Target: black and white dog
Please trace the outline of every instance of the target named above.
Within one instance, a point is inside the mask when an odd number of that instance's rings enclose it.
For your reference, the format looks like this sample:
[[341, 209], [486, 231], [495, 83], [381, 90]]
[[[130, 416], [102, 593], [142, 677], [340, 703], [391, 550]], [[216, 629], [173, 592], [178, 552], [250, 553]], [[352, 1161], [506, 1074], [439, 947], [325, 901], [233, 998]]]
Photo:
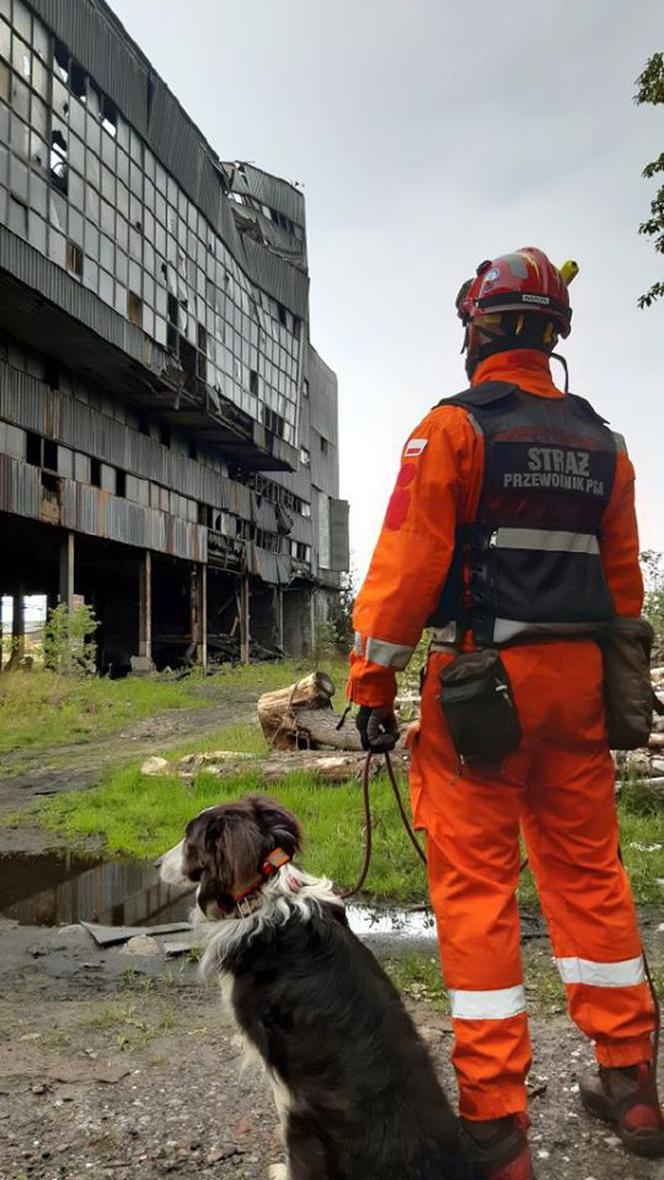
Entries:
[[206, 927], [207, 947], [202, 964], [206, 973], [219, 973], [223, 991], [248, 1048], [259, 1055], [272, 1083], [283, 1130], [287, 1164], [273, 1168], [270, 1175], [285, 1180], [471, 1180], [471, 1170], [463, 1158], [457, 1122], [437, 1079], [431, 1059], [394, 987], [371, 954], [349, 929], [343, 905], [328, 880], [313, 878], [291, 864], [302, 842], [297, 819], [277, 802], [263, 796], [206, 809], [189, 823], [184, 839], [161, 859], [161, 876], [169, 884], [197, 883], [197, 913]]

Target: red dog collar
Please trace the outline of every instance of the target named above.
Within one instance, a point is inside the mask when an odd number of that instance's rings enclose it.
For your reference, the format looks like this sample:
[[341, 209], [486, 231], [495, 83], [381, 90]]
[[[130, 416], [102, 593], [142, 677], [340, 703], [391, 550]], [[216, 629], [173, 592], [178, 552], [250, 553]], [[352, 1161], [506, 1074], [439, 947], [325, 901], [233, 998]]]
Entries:
[[275, 848], [268, 856], [261, 866], [261, 875], [255, 879], [248, 888], [238, 894], [232, 894], [233, 900], [238, 903], [244, 900], [260, 889], [265, 881], [276, 874], [279, 869], [291, 861], [292, 857], [281, 848]]

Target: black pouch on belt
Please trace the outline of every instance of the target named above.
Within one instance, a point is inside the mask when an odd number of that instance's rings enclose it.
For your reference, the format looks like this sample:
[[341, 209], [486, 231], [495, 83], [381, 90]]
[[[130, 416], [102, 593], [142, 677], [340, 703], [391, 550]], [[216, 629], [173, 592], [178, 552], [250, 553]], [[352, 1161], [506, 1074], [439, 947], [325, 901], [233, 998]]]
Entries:
[[482, 649], [477, 651], [459, 654], [442, 672], [440, 678], [440, 700], [456, 751], [464, 760], [495, 765], [499, 765], [506, 756], [517, 749], [521, 740], [521, 728], [508, 675], [498, 650]]
[[630, 750], [647, 745], [651, 731], [654, 711], [661, 713], [664, 709], [652, 686], [650, 672], [650, 663], [654, 634], [652, 626], [645, 618], [618, 617], [604, 629], [598, 638], [603, 656], [605, 705], [609, 746], [617, 750]]

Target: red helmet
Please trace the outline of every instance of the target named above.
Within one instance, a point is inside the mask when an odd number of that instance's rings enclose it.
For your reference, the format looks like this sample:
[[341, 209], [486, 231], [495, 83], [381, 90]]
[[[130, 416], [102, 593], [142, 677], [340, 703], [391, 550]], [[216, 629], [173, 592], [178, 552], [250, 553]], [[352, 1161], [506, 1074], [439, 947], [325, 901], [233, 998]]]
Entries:
[[464, 324], [468, 325], [476, 318], [487, 314], [507, 312], [535, 312], [555, 323], [558, 334], [564, 338], [570, 334], [572, 313], [565, 278], [542, 251], [533, 247], [524, 247], [513, 253], [482, 262], [477, 268], [476, 277], [464, 284], [457, 298], [457, 311]]

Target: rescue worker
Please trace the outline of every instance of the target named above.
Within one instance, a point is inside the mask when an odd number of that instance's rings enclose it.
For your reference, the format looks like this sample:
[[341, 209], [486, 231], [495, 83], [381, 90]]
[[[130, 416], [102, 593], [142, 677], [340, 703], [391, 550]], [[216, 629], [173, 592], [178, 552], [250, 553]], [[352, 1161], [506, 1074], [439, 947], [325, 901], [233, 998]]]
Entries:
[[[348, 696], [360, 706], [356, 721], [366, 750], [390, 749], [399, 733], [393, 710], [397, 671], [405, 667], [426, 625], [432, 627], [419, 730], [411, 734], [411, 804], [416, 826], [426, 831], [430, 892], [454, 1026], [453, 1062], [458, 1078], [463, 1131], [478, 1174], [486, 1180], [529, 1180], [534, 1175], [527, 1137], [526, 1078], [531, 1061], [522, 972], [516, 892], [520, 862], [519, 831], [523, 833], [573, 1020], [594, 1043], [599, 1070], [581, 1079], [581, 1099], [587, 1111], [615, 1124], [626, 1149], [641, 1155], [664, 1156], [664, 1126], [653, 1063], [654, 1006], [646, 980], [633, 899], [619, 856], [613, 765], [605, 732], [601, 651], [592, 634], [612, 616], [639, 616], [643, 598], [634, 503], [634, 472], [621, 435], [614, 435], [587, 402], [555, 387], [548, 362], [558, 338], [569, 336], [572, 316], [565, 279], [542, 251], [531, 247], [482, 263], [458, 296], [471, 389], [434, 407], [409, 437], [371, 565], [357, 600]], [[439, 701], [441, 672], [465, 650], [498, 648], [522, 732], [520, 744], [498, 764], [460, 759]]]

